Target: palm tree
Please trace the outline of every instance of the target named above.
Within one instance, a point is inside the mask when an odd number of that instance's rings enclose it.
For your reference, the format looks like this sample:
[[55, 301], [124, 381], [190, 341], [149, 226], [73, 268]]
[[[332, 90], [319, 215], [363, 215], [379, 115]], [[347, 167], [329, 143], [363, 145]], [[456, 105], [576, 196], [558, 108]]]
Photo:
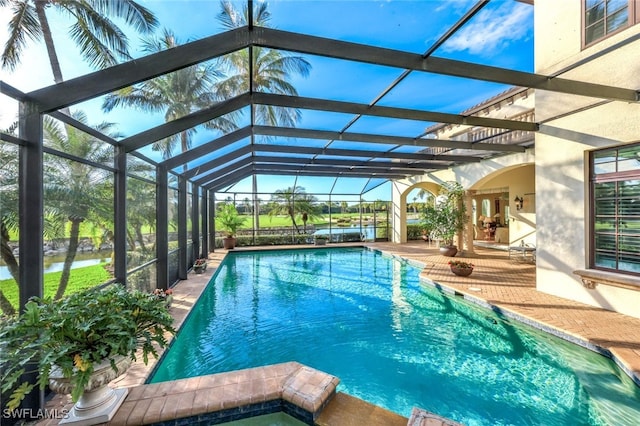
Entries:
[[242, 203], [244, 208], [245, 214], [251, 214], [251, 202], [249, 198], [247, 197], [245, 197]]
[[140, 33], [150, 33], [158, 23], [152, 12], [132, 0], [95, 0], [73, 1], [43, 0], [0, 0], [0, 7], [11, 8], [13, 15], [8, 25], [9, 37], [5, 44], [0, 60], [3, 68], [13, 70], [19, 63], [22, 52], [26, 49], [28, 40], [45, 42], [55, 83], [63, 82], [63, 78], [46, 12], [48, 8], [53, 8], [59, 13], [70, 17], [74, 22], [69, 29], [69, 36], [77, 45], [83, 58], [92, 66], [104, 68], [117, 64], [119, 58], [128, 56], [128, 40], [122, 30], [108, 17], [112, 16], [122, 20]]
[[[0, 141], [0, 251], [0, 257], [4, 262], [7, 267], [9, 272], [17, 284], [19, 281], [19, 269], [17, 261], [12, 248], [9, 244], [10, 238], [10, 230], [18, 230], [18, 214], [17, 210], [18, 202], [18, 157], [17, 146]], [[0, 287], [0, 309], [5, 315], [10, 316], [15, 315], [16, 311], [14, 307], [6, 297]], [[6, 133], [12, 133], [11, 129], [7, 129]]]
[[[56, 173], [49, 173], [45, 184], [46, 200], [49, 208], [60, 222], [69, 222], [69, 242], [61, 276], [55, 298], [59, 299], [64, 295], [70, 275], [71, 267], [77, 253], [81, 223], [96, 218], [95, 222], [102, 222], [111, 215], [112, 199], [105, 197], [106, 193], [112, 193], [113, 188], [107, 191], [112, 184], [110, 174], [103, 169], [67, 159], [59, 158], [56, 162]], [[95, 137], [69, 126], [64, 126], [46, 116], [43, 127], [44, 139], [48, 146], [76, 157], [103, 164], [113, 161], [113, 149]], [[98, 131], [116, 139], [122, 136], [112, 132], [114, 124], [105, 122], [93, 127]], [[87, 119], [83, 112], [75, 112], [72, 117], [86, 125]]]
[[[311, 66], [307, 60], [300, 56], [269, 48], [253, 47], [251, 57], [252, 63], [249, 67], [249, 49], [244, 49], [227, 55], [223, 58], [224, 64], [228, 69], [228, 78], [222, 80], [218, 85], [220, 91], [228, 97], [235, 96], [249, 91], [251, 80], [253, 85], [252, 90], [286, 95], [297, 96], [297, 89], [289, 82], [291, 73], [296, 73], [306, 77], [309, 73]], [[254, 111], [256, 123], [269, 125], [294, 126], [299, 121], [301, 114], [298, 109], [260, 105], [256, 105]], [[237, 11], [229, 0], [224, 0], [220, 3], [222, 9], [218, 16], [219, 21], [225, 29], [234, 29], [248, 25], [248, 6], [244, 5], [242, 12]], [[266, 2], [254, 2], [253, 23], [258, 26], [269, 27], [271, 16]]]
[[[128, 216], [127, 221], [129, 229], [128, 233], [129, 244], [133, 250], [135, 249], [137, 241], [143, 254], [147, 254], [147, 248], [144, 243], [144, 239], [142, 229], [145, 225], [151, 228], [155, 227], [156, 211], [156, 206], [155, 187], [151, 190], [149, 183], [135, 178], [129, 178], [127, 185], [127, 200], [129, 204], [129, 210], [136, 212]], [[150, 173], [148, 178], [152, 178]]]
[[[13, 13], [8, 25], [9, 36], [4, 46], [0, 59], [0, 68], [15, 70], [19, 63], [23, 52], [27, 47], [29, 39], [35, 42], [44, 41], [53, 75], [54, 83], [63, 82], [63, 77], [46, 11], [51, 6], [59, 13], [70, 17], [76, 22], [68, 28], [70, 36], [76, 43], [83, 58], [92, 66], [103, 68], [115, 65], [120, 57], [128, 57], [128, 40], [122, 30], [107, 17], [111, 16], [121, 19], [140, 33], [149, 33], [157, 26], [157, 20], [152, 12], [132, 0], [96, 0], [74, 1], [40, 0], [0, 0], [0, 7], [10, 9]], [[17, 283], [19, 283], [16, 258], [2, 246], [2, 255]], [[12, 224], [4, 214], [0, 221], [0, 229], [5, 237], [12, 226], [17, 226], [17, 221]], [[11, 314], [6, 308], [0, 297], [4, 313]], [[62, 108], [63, 112], [70, 114], [69, 108]]]
[[285, 214], [289, 216], [297, 233], [301, 233], [296, 221], [296, 216], [300, 216], [306, 224], [306, 220], [312, 220], [322, 217], [316, 204], [317, 200], [313, 195], [306, 193], [304, 188], [299, 186], [295, 186], [284, 189], [276, 190], [272, 195], [272, 201], [270, 204], [269, 216]]
[[[277, 50], [259, 47], [253, 47], [228, 54], [223, 59], [223, 65], [227, 70], [228, 78], [222, 80], [218, 85], [221, 94], [228, 98], [250, 91], [259, 92], [267, 92], [293, 96], [297, 96], [298, 92], [289, 81], [292, 72], [307, 77], [312, 66], [307, 60], [300, 56]], [[294, 127], [301, 118], [300, 110], [293, 108], [287, 108], [264, 105], [256, 105], [251, 108], [252, 123], [276, 126], [285, 126]], [[224, 28], [229, 30], [249, 25], [249, 11], [246, 3], [243, 7], [242, 12], [237, 11], [229, 0], [222, 0], [218, 19]], [[266, 2], [255, 2], [253, 12], [253, 24], [264, 27], [270, 27], [271, 16]], [[254, 226], [259, 229], [259, 202], [254, 198]], [[257, 177], [253, 175], [253, 193], [257, 193]]]
[[[157, 113], [164, 113], [165, 122], [172, 121], [201, 109], [208, 107], [219, 100], [215, 93], [214, 82], [222, 75], [210, 64], [201, 64], [185, 68], [144, 82], [132, 87], [128, 87], [106, 96], [102, 108], [106, 113], [119, 106], [132, 106], [148, 112]], [[176, 145], [180, 143], [181, 153], [191, 149], [193, 135], [197, 132], [194, 127], [169, 137], [153, 144], [153, 149], [162, 152], [164, 159], [170, 158]], [[165, 29], [162, 36], [143, 40], [142, 50], [150, 54], [175, 47], [179, 44], [171, 30]], [[234, 114], [227, 117], [221, 117], [204, 124], [205, 128], [222, 130], [227, 132], [236, 129]]]

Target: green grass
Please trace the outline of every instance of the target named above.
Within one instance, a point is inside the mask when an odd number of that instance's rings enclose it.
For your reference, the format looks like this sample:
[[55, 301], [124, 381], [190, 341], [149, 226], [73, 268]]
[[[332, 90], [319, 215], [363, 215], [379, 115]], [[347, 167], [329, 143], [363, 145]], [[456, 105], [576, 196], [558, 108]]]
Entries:
[[[276, 216], [260, 215], [259, 220], [260, 226], [261, 228], [284, 227], [289, 227], [293, 225], [289, 216], [282, 215]], [[340, 218], [350, 218], [352, 223], [359, 223], [360, 217], [360, 213], [332, 213], [331, 217], [333, 224]], [[329, 223], [329, 215], [325, 214], [324, 216], [315, 220], [309, 220], [306, 225], [325, 225]], [[240, 229], [252, 229], [253, 217], [250, 215], [242, 215], [240, 216], [246, 218], [244, 226]], [[382, 220], [387, 216], [379, 212], [377, 214], [377, 219]], [[373, 219], [373, 213], [366, 213], [361, 216]], [[303, 225], [302, 221], [298, 218], [295, 219], [299, 227]], [[216, 222], [216, 227], [218, 230], [218, 225]]]
[[[94, 287], [111, 279], [111, 275], [103, 267], [107, 264], [102, 264], [89, 266], [80, 268], [72, 269], [68, 285], [65, 293], [66, 295], [74, 293], [90, 288]], [[13, 279], [0, 280], [0, 287], [7, 298], [17, 310], [19, 302], [18, 287]], [[45, 273], [44, 277], [44, 297], [53, 297], [56, 293], [62, 272]]]

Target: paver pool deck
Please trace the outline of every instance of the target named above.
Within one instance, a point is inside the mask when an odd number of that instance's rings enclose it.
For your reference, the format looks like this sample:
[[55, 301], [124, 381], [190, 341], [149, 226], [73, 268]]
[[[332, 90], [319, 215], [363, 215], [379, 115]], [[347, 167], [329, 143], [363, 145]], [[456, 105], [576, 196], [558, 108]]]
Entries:
[[[424, 265], [422, 277], [438, 284], [446, 291], [452, 291], [520, 319], [574, 340], [605, 349], [623, 369], [640, 383], [640, 319], [586, 305], [537, 291], [535, 287], [535, 264], [509, 259], [507, 251], [476, 247], [475, 254], [467, 257], [476, 267], [470, 277], [459, 277], [452, 274], [448, 265], [449, 258], [441, 255], [435, 246], [420, 241], [403, 244], [374, 243], [330, 244], [327, 248], [338, 246], [367, 246], [389, 254], [409, 259]], [[119, 425], [150, 423], [144, 419], [155, 421], [181, 417], [185, 414], [205, 411], [212, 401], [196, 392], [203, 383], [198, 377], [151, 388], [144, 383], [155, 362], [151, 362], [146, 366], [141, 363], [134, 364], [125, 375], [116, 380], [115, 386], [131, 388], [129, 395], [110, 424]], [[406, 425], [408, 419], [339, 392], [324, 409], [315, 422], [320, 425]], [[176, 327], [180, 326], [227, 252], [222, 249], [209, 255], [209, 268], [201, 275], [190, 273], [188, 280], [182, 281], [174, 287], [174, 301], [171, 310], [176, 320]], [[60, 409], [69, 406], [68, 398], [57, 396], [48, 403], [47, 408]], [[293, 248], [310, 248], [298, 246], [236, 248], [236, 251]], [[173, 403], [151, 404], [160, 397], [166, 400], [179, 401], [179, 410]], [[39, 423], [45, 425], [57, 424], [57, 420], [52, 419]], [[239, 400], [247, 395], [237, 395]], [[436, 425], [432, 422], [423, 424]]]

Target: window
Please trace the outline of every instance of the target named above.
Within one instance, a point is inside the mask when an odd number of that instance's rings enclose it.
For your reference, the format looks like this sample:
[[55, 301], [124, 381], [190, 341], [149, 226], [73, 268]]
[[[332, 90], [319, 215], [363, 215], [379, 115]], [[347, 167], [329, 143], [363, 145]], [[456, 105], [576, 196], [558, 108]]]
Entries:
[[592, 268], [640, 275], [640, 143], [596, 151], [591, 153], [591, 171], [592, 215], [593, 219], [590, 263]]
[[606, 37], [611, 34], [635, 24], [639, 21], [635, 11], [638, 10], [637, 0], [584, 0], [584, 45], [587, 46]]

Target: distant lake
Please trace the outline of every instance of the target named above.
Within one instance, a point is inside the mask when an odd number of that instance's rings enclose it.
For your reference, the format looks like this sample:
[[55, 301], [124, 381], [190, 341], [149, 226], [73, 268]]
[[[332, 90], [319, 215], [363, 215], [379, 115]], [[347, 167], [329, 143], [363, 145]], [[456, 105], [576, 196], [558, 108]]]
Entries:
[[[101, 263], [110, 262], [109, 252], [105, 252], [101, 253], [78, 253], [72, 265], [72, 269], [96, 265]], [[44, 256], [44, 273], [57, 272], [62, 271], [63, 268], [65, 255], [61, 254], [62, 255], [48, 256]], [[8, 269], [3, 262], [0, 262], [0, 280], [11, 279], [12, 277]]]

